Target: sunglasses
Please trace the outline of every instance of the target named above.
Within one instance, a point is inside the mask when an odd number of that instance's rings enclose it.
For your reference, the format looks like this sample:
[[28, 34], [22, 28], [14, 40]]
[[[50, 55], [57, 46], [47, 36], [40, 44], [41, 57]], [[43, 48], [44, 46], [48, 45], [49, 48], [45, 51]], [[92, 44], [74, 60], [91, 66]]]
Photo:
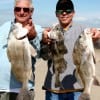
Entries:
[[66, 9], [68, 10], [56, 10], [56, 14], [63, 14], [64, 12], [68, 14], [72, 13], [74, 11], [70, 9]]
[[26, 8], [16, 7], [14, 9], [15, 12], [20, 12], [21, 10], [22, 8], [24, 12], [28, 13], [30, 10], [30, 8]]

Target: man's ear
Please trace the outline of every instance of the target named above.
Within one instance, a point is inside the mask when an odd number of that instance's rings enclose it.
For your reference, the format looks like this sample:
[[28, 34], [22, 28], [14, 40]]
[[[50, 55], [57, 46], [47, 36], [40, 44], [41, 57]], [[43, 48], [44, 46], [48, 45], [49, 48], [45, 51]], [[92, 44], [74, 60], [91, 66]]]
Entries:
[[56, 17], [58, 17], [57, 13], [55, 12]]
[[34, 12], [34, 8], [31, 8], [31, 13], [33, 13]]
[[34, 9], [33, 7], [31, 10], [31, 17], [33, 15]]

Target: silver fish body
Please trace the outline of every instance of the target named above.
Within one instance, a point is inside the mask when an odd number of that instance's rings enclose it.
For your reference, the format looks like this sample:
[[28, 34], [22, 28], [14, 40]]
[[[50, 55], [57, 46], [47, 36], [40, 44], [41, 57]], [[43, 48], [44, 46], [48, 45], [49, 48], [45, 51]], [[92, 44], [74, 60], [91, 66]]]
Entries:
[[[17, 23], [12, 25], [10, 33], [9, 32], [8, 43], [7, 52], [8, 58], [11, 64], [11, 68], [12, 72], [17, 80], [22, 83], [22, 88], [20, 92], [27, 91], [28, 91], [28, 82], [31, 77], [32, 73], [32, 66], [31, 59], [31, 55], [35, 55], [36, 51], [35, 53], [35, 50], [30, 44], [28, 40], [27, 35], [27, 33], [26, 34], [22, 35], [24, 36], [25, 37], [20, 37], [22, 38], [18, 39], [19, 37], [19, 35], [18, 35], [21, 31], [22, 29], [24, 33], [24, 27], [23, 29], [19, 23]], [[18, 100], [23, 100], [24, 97], [19, 93], [20, 95]], [[27, 36], [25, 36], [24, 35], [25, 35], [26, 35]]]
[[95, 58], [95, 54], [93, 44], [91, 35], [90, 30], [91, 29], [86, 29], [79, 37], [75, 44], [75, 45], [73, 53], [73, 59], [74, 63], [76, 66], [76, 70], [75, 74], [77, 79], [82, 86], [83, 86], [84, 90], [82, 94], [80, 95], [79, 100], [90, 100], [90, 96], [91, 88], [94, 81], [96, 83], [96, 85], [100, 85], [100, 83], [98, 79], [96, 78], [95, 69], [95, 65], [96, 61]]

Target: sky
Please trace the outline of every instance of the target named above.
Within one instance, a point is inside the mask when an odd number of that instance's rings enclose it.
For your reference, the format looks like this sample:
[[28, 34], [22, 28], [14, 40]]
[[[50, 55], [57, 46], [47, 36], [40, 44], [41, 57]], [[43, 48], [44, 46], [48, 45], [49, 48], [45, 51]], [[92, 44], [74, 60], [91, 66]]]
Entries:
[[[75, 14], [74, 19], [75, 21], [84, 22], [99, 26], [100, 24], [100, 0], [72, 0], [74, 4], [75, 8]], [[33, 18], [33, 22], [42, 26], [49, 26], [58, 21], [57, 20], [57, 19], [55, 15], [55, 11], [57, 0], [33, 0], [34, 9]], [[0, 25], [9, 20], [13, 20], [14, 17], [13, 12], [14, 0], [1, 0], [0, 3]]]

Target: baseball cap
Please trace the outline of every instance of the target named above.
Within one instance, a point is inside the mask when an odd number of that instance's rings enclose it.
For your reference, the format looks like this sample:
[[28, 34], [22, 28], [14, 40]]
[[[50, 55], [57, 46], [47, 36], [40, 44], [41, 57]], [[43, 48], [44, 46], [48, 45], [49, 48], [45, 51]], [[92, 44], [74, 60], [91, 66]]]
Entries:
[[56, 5], [56, 11], [59, 10], [69, 10], [69, 9], [73, 11], [74, 11], [74, 6], [72, 1], [70, 0], [58, 0], [57, 4]]

